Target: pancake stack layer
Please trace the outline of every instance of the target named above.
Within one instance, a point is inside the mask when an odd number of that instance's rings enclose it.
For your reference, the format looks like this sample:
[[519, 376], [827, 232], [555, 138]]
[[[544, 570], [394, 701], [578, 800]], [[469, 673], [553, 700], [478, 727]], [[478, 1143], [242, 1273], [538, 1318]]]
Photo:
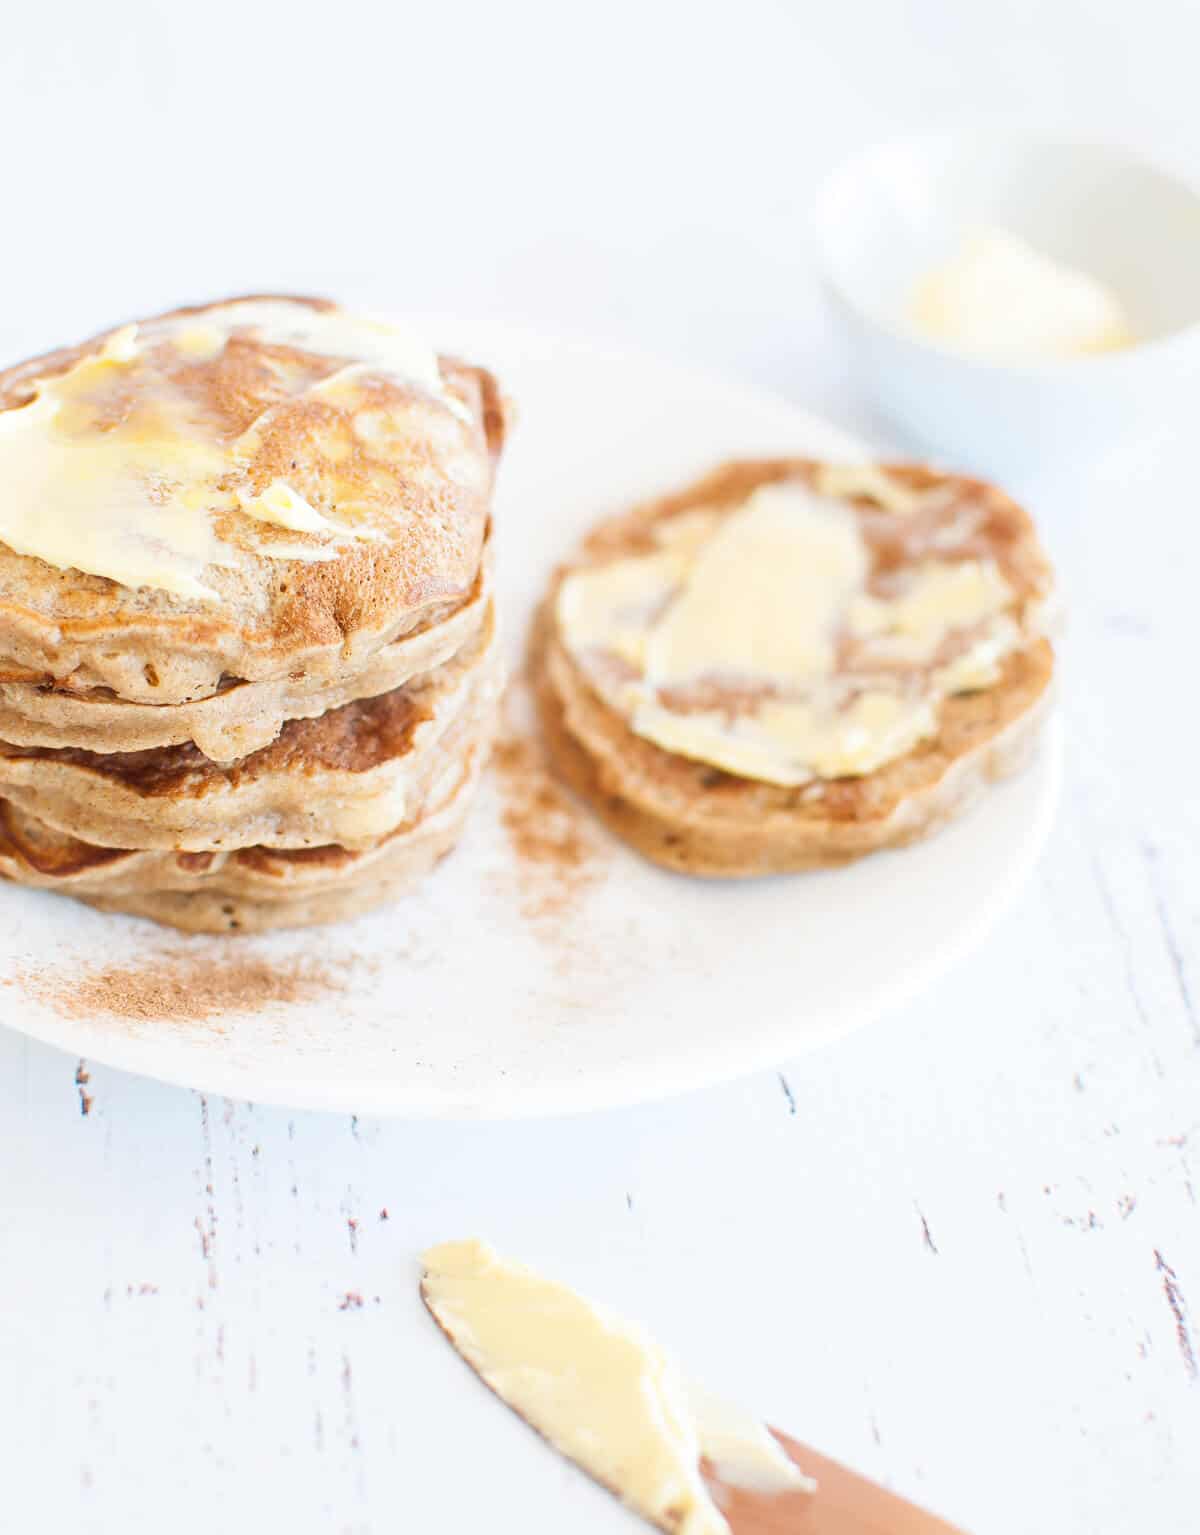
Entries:
[[255, 298], [172, 312], [0, 373], [0, 876], [195, 931], [255, 930], [331, 920], [362, 910], [414, 884], [455, 842], [490, 747], [500, 683], [489, 572], [490, 495], [505, 424], [496, 382], [483, 370], [431, 354], [402, 332], [317, 300]]

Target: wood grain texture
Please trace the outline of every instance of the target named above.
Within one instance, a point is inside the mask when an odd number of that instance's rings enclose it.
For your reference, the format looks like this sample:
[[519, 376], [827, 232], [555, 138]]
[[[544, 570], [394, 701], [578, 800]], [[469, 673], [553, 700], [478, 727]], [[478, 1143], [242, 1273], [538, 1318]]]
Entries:
[[709, 1461], [701, 1461], [702, 1472], [734, 1535], [963, 1535], [961, 1531], [776, 1429], [774, 1434], [790, 1457], [818, 1484], [815, 1495], [807, 1492], [765, 1493], [722, 1481]]

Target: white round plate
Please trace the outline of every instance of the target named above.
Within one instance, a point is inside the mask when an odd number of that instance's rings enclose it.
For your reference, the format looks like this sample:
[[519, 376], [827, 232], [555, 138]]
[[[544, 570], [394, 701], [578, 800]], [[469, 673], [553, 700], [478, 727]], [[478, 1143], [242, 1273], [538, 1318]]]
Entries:
[[[231, 1097], [356, 1113], [494, 1117], [578, 1111], [663, 1096], [778, 1063], [855, 1028], [905, 1000], [979, 940], [1027, 876], [1048, 831], [1058, 784], [1059, 739], [1053, 729], [1026, 774], [994, 789], [972, 813], [928, 842], [835, 872], [725, 884], [692, 880], [659, 871], [595, 830], [599, 850], [583, 888], [546, 911], [508, 840], [496, 783], [487, 783], [462, 844], [414, 897], [351, 923], [260, 938], [180, 938], [137, 919], [104, 915], [60, 897], [5, 886], [0, 892], [0, 1013], [4, 1023], [80, 1057]], [[636, 354], [443, 320], [426, 333], [494, 366], [520, 407], [498, 494], [500, 585], [508, 644], [516, 657], [533, 603], [554, 564], [599, 515], [691, 476], [728, 455], [857, 453], [862, 446], [828, 424], [733, 384]], [[152, 967], [156, 954], [210, 954], [214, 967], [251, 953], [278, 967], [300, 958], [321, 960], [344, 980], [315, 998], [192, 1023], [66, 1016], [47, 1001], [74, 976], [110, 966]]]

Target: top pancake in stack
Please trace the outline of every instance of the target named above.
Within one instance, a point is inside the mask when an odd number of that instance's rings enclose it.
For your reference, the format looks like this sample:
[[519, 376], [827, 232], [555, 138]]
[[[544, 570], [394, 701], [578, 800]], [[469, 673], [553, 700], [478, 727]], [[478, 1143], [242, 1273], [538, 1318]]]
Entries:
[[[371, 837], [412, 832], [435, 793], [449, 844], [486, 748], [496, 684], [488, 558], [492, 479], [505, 428], [496, 382], [483, 370], [433, 355], [404, 333], [319, 300], [251, 298], [168, 313], [0, 373], [0, 794], [7, 795], [0, 873], [120, 904], [96, 884], [116, 848], [228, 858], [262, 840], [275, 849], [304, 848], [309, 881], [321, 844], [340, 844], [329, 868], [365, 853]], [[281, 894], [278, 912], [233, 910], [182, 925], [263, 926], [293, 919]], [[44, 849], [64, 836], [73, 842], [69, 877]], [[157, 858], [145, 876], [178, 891]], [[395, 824], [380, 828], [381, 803], [396, 811]], [[196, 895], [213, 872], [194, 867]], [[332, 886], [320, 915], [337, 914]]]

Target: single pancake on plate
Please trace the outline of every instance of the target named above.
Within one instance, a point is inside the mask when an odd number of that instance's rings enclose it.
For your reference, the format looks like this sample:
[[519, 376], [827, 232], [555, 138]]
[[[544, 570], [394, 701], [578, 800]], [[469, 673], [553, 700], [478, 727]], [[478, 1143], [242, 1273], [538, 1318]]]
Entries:
[[645, 503], [599, 524], [552, 580], [531, 636], [531, 666], [546, 744], [557, 771], [619, 835], [648, 857], [677, 871], [710, 876], [744, 876], [833, 866], [928, 834], [970, 804], [991, 782], [1024, 764], [1048, 711], [1055, 660], [1047, 631], [1053, 576], [1028, 515], [1002, 491], [982, 481], [913, 464], [830, 464], [803, 458], [731, 462], [674, 494]]
[[453, 844], [491, 741], [500, 682], [491, 573], [491, 493], [506, 426], [506, 404], [487, 370], [439, 355], [403, 327], [319, 299], [253, 296], [173, 311], [112, 330], [0, 372], [0, 798], [4, 821], [0, 875], [191, 928], [246, 928], [318, 920], [363, 907], [408, 884]]

